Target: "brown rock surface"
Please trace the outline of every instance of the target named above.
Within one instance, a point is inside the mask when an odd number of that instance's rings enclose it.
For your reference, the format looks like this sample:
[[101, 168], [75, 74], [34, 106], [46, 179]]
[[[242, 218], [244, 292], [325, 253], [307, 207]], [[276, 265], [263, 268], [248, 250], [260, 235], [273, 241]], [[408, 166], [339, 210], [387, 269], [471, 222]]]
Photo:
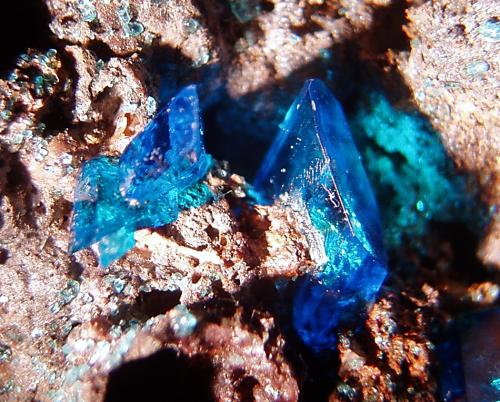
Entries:
[[[186, 82], [201, 80], [200, 91], [209, 105], [222, 91], [266, 126], [281, 119], [287, 93], [295, 93], [306, 77], [329, 77], [332, 86], [346, 84], [331, 78], [337, 63], [356, 59], [381, 71], [383, 81], [394, 84], [394, 63], [411, 90], [415, 102], [441, 133], [445, 146], [460, 167], [475, 174], [494, 216], [480, 253], [483, 262], [500, 267], [499, 169], [499, 40], [483, 27], [498, 24], [500, 6], [492, 0], [411, 2], [389, 1], [274, 0], [261, 2], [262, 11], [245, 24], [238, 21], [225, 1], [46, 0], [58, 52], [27, 50], [8, 79], [0, 80], [0, 400], [64, 401], [73, 397], [88, 401], [101, 401], [128, 390], [124, 385], [141, 384], [138, 373], [172, 379], [171, 384], [155, 390], [175, 399], [176, 384], [186, 384], [185, 394], [201, 400], [240, 401], [297, 401], [306, 375], [302, 359], [290, 352], [273, 303], [278, 299], [273, 280], [292, 280], [313, 264], [306, 237], [299, 231], [300, 219], [283, 206], [246, 206], [247, 185], [242, 177], [229, 174], [225, 165], [218, 166], [206, 179], [217, 197], [213, 203], [181, 213], [177, 221], [161, 229], [137, 231], [135, 248], [106, 270], [99, 267], [93, 248], [68, 256], [67, 252], [75, 179], [82, 162], [95, 155], [118, 155], [151, 118], [166, 86], [171, 93]], [[360, 333], [340, 330], [339, 357], [328, 369], [337, 373], [336, 384], [327, 384], [331, 400], [435, 400], [437, 381], [431, 338], [432, 330], [447, 323], [453, 313], [497, 305], [500, 277], [469, 260], [460, 261], [460, 247], [442, 238], [425, 240], [426, 254], [409, 247], [404, 265], [392, 266], [390, 284], [372, 310]], [[402, 38], [402, 13], [409, 5], [407, 34], [411, 37], [411, 51], [393, 45], [392, 37]], [[164, 372], [158, 367], [174, 367]]]
[[[500, 83], [500, 73], [498, 55], [500, 48], [500, 41], [485, 30], [488, 23], [494, 24], [500, 13], [499, 2], [485, 0], [481, 1], [434, 1], [409, 9], [408, 16], [410, 23], [407, 31], [411, 38], [411, 51], [408, 57], [402, 57], [398, 63], [406, 81], [409, 85], [421, 110], [429, 115], [434, 126], [440, 131], [444, 144], [460, 167], [474, 173], [484, 193], [484, 197], [496, 210], [499, 205], [500, 188], [498, 176], [500, 157], [500, 101], [497, 94]], [[500, 266], [500, 226], [498, 214], [494, 212], [492, 222], [479, 254], [485, 263]]]

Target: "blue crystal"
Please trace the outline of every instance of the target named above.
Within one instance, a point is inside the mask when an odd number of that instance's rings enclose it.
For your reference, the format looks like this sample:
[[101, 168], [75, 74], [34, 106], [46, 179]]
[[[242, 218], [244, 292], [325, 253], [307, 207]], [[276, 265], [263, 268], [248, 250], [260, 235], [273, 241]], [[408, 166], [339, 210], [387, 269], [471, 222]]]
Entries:
[[340, 105], [322, 82], [318, 80], [308, 80], [287, 113], [279, 133], [271, 147], [257, 175], [255, 187], [273, 200], [280, 200], [298, 212], [313, 229], [303, 229], [319, 264], [317, 268], [297, 280], [293, 311], [293, 324], [297, 332], [307, 346], [315, 352], [336, 348], [335, 331], [341, 324], [356, 321], [374, 299], [387, 273], [387, 265], [377, 204]]
[[148, 126], [143, 133], [135, 138], [129, 145], [120, 159], [121, 180], [120, 189], [126, 197], [144, 201], [169, 192], [172, 188], [182, 186], [195, 180], [204, 175], [208, 167], [210, 158], [206, 153], [203, 143], [203, 133], [197, 93], [195, 85], [190, 85], [182, 90], [157, 116]]
[[80, 173], [75, 190], [74, 213], [71, 234], [70, 253], [99, 242], [100, 259], [101, 265], [106, 266], [121, 256], [135, 244], [134, 233], [138, 229], [165, 225], [176, 219], [180, 210], [202, 205], [212, 197], [208, 188], [202, 181], [211, 163], [211, 157], [205, 153], [197, 94], [195, 86], [188, 86], [180, 92], [138, 136], [129, 145], [120, 159], [104, 157], [98, 157], [85, 162]]

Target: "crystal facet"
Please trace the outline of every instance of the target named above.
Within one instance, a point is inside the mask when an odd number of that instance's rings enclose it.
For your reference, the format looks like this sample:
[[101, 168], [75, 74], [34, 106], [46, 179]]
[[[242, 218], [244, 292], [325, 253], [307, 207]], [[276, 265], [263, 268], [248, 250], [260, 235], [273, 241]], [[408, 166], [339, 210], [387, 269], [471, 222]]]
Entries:
[[105, 266], [122, 256], [126, 251], [134, 246], [134, 231], [141, 228], [162, 226], [176, 219], [180, 210], [204, 204], [211, 196], [210, 189], [200, 181], [205, 175], [210, 164], [210, 156], [206, 154], [203, 143], [203, 137], [197, 93], [195, 86], [188, 86], [180, 92], [138, 136], [129, 145], [120, 159], [104, 157], [98, 157], [85, 162], [80, 173], [75, 190], [75, 200], [70, 251], [74, 252], [99, 242], [101, 264]]
[[203, 133], [197, 94], [195, 86], [191, 85], [182, 90], [156, 117], [148, 126], [141, 135], [137, 136], [129, 145], [120, 159], [121, 182], [120, 189], [125, 196], [142, 202], [157, 196], [168, 193], [172, 188], [181, 186], [194, 181], [205, 174], [209, 162], [209, 158], [205, 151], [202, 139]]
[[374, 299], [387, 273], [387, 265], [377, 204], [339, 103], [320, 80], [308, 80], [287, 114], [278, 135], [270, 149], [257, 176], [255, 187], [274, 200], [280, 200], [294, 209], [304, 218], [304, 222], [312, 224], [313, 230], [303, 229], [311, 244], [311, 252], [324, 255], [316, 270], [297, 279], [293, 315], [294, 328], [307, 346], [316, 352], [334, 348], [336, 340], [335, 330], [340, 324], [355, 320]]

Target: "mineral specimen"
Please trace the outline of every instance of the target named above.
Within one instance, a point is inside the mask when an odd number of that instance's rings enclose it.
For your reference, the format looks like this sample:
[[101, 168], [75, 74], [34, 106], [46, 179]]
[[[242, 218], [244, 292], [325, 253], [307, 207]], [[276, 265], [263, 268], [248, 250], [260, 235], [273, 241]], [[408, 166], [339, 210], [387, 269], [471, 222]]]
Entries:
[[341, 108], [339, 104], [323, 83], [318, 80], [309, 80], [289, 110], [278, 135], [270, 149], [257, 176], [255, 187], [277, 201], [281, 200], [303, 217], [304, 228], [310, 240], [311, 254], [316, 254], [317, 269], [297, 279], [293, 313], [293, 325], [301, 338], [315, 353], [334, 348], [336, 344], [335, 330], [342, 323], [355, 320], [374, 299], [386, 275], [386, 260], [377, 205]]
[[[496, 54], [500, 51], [499, 28], [500, 3], [486, 0], [475, 1], [427, 3], [423, 6], [409, 9], [408, 14], [409, 25], [407, 31], [411, 40], [411, 52], [409, 58], [400, 57], [399, 69], [412, 92], [421, 111], [428, 115], [433, 126], [441, 132], [445, 148], [460, 168], [472, 173], [475, 178], [475, 185], [482, 188], [482, 196], [495, 212], [499, 210], [499, 185], [497, 173], [499, 164], [500, 141], [495, 129], [499, 124], [499, 113], [500, 102], [497, 96], [500, 79], [499, 68], [492, 68]], [[500, 267], [500, 221], [498, 214], [494, 212], [478, 254], [485, 263]], [[433, 7], [444, 7], [447, 11], [441, 15], [432, 15]], [[456, 13], [467, 9], [458, 22]]]
[[75, 202], [70, 251], [74, 252], [99, 242], [100, 262], [104, 266], [119, 258], [135, 244], [134, 233], [137, 229], [162, 226], [175, 220], [179, 210], [201, 205], [210, 198], [210, 192], [207, 186], [200, 182], [205, 175], [210, 164], [210, 158], [205, 151], [196, 90], [195, 86], [188, 86], [182, 90], [130, 144], [119, 161], [109, 157], [100, 157], [89, 160], [83, 166], [75, 191]]
[[[169, 0], [31, 0], [6, 2], [3, 15], [4, 42], [0, 94], [0, 399], [7, 402], [23, 400], [60, 401], [214, 400], [219, 401], [440, 401], [435, 342], [458, 314], [498, 304], [499, 275], [482, 264], [500, 265], [500, 194], [498, 117], [500, 2], [493, 0], [442, 0], [409, 2], [397, 0]], [[125, 226], [98, 241], [110, 260], [118, 256], [128, 241], [136, 246], [107, 269], [97, 269], [95, 247], [66, 255], [76, 180], [84, 162], [98, 155], [118, 157], [93, 162], [114, 178], [109, 206], [122, 205], [112, 223], [137, 219], [126, 192], [118, 158], [156, 112], [156, 101], [164, 105], [188, 82], [197, 82], [206, 115], [206, 147], [217, 159], [230, 161], [232, 169], [251, 178], [287, 109], [307, 77], [321, 77], [347, 107], [346, 114], [378, 200], [386, 239], [400, 239], [386, 244], [391, 256], [391, 274], [359, 332], [340, 325], [336, 352], [331, 359], [308, 359], [309, 354], [283, 333], [282, 311], [293, 308], [293, 299], [279, 299], [275, 278], [294, 287], [298, 276], [309, 271], [299, 282], [313, 283], [325, 268], [323, 229], [283, 204], [245, 208], [245, 180], [230, 173], [228, 166], [214, 167], [205, 179], [218, 200], [180, 212], [177, 219], [164, 227], [133, 230]], [[460, 222], [477, 219], [477, 203], [455, 204], [454, 176], [443, 175], [439, 136], [456, 164], [476, 179], [467, 184], [481, 191], [495, 218], [478, 260], [476, 254], [479, 231], [467, 234]], [[469, 348], [470, 363], [465, 362], [467, 381], [495, 391], [499, 372], [490, 373], [485, 360], [474, 362], [475, 351]], [[468, 339], [476, 351], [487, 350], [497, 330], [492, 325], [480, 326]], [[444, 390], [484, 400], [465, 390], [465, 377]], [[408, 114], [416, 106], [433, 125], [432, 131]], [[193, 191], [176, 199], [186, 208], [199, 195]], [[130, 170], [129, 182], [143, 182], [141, 172]], [[100, 193], [110, 190], [102, 178]], [[320, 295], [326, 289], [314, 284]]]

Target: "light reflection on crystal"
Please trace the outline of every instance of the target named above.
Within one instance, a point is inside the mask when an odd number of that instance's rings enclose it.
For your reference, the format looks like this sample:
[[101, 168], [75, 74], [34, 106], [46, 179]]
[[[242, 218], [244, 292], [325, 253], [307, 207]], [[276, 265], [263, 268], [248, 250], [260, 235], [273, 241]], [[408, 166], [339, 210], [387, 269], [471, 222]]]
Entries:
[[303, 276], [297, 280], [293, 315], [294, 327], [304, 342], [315, 352], [335, 348], [336, 338], [335, 331], [341, 323], [356, 321], [360, 315], [374, 299], [386, 275], [387, 265], [377, 204], [339, 103], [320, 80], [309, 80], [289, 110], [278, 134], [267, 155], [257, 176], [255, 189], [265, 192], [269, 198], [291, 205], [302, 205], [299, 214], [309, 220], [324, 240], [323, 246], [328, 261], [321, 261], [315, 271]]

